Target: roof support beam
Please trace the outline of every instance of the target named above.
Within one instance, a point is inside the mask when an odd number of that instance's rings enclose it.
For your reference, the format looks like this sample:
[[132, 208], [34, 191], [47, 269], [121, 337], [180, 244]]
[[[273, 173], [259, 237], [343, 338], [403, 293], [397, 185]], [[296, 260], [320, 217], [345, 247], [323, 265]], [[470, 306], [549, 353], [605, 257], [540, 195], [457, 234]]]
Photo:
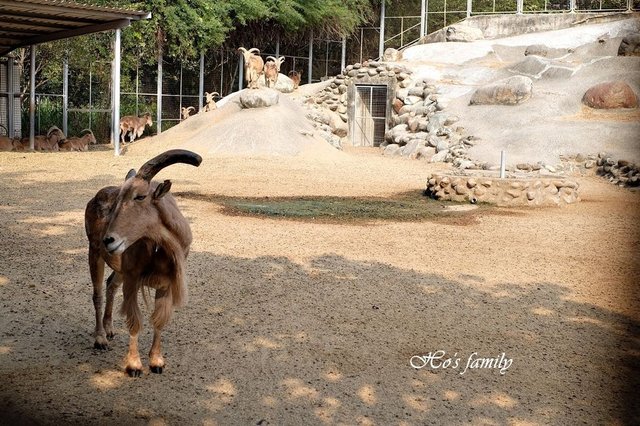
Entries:
[[112, 103], [112, 134], [111, 138], [114, 146], [114, 154], [119, 157], [120, 153], [120, 124], [119, 126], [120, 118], [120, 75], [121, 43], [121, 31], [119, 28], [115, 30], [114, 51], [114, 58], [112, 68], [112, 80], [113, 84]]
[[14, 46], [14, 48], [24, 47], [29, 45], [38, 44], [55, 40], [83, 35], [91, 33], [99, 32], [114, 29], [118, 30], [131, 24], [129, 19], [121, 19], [117, 20], [95, 25], [57, 32], [38, 36], [26, 39], [19, 45]]
[[36, 58], [36, 48], [33, 44], [30, 48], [30, 81], [29, 104], [29, 146], [32, 151], [34, 149], [35, 141], [35, 82], [36, 66], [35, 62]]

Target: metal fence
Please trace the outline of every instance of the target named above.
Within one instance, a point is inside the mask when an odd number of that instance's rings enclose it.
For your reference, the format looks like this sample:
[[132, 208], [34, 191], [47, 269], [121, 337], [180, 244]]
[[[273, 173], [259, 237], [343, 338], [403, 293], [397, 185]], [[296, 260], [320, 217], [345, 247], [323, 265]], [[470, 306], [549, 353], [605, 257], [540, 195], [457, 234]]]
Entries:
[[[340, 73], [347, 63], [354, 63], [381, 56], [387, 47], [402, 48], [417, 42], [422, 36], [471, 16], [504, 13], [620, 12], [640, 9], [640, 0], [545, 0], [542, 6], [529, 0], [448, 0], [438, 3], [423, 0], [415, 2], [415, 13], [386, 14], [385, 3], [381, 1], [381, 13], [377, 24], [358, 28], [350, 37], [340, 40], [329, 40], [311, 35], [308, 40], [300, 40], [297, 45], [280, 46], [279, 42], [261, 47], [261, 56], [286, 56], [280, 71], [285, 74], [292, 70], [302, 72], [302, 82], [316, 82]], [[197, 110], [203, 105], [203, 92], [217, 92], [224, 96], [244, 87], [241, 57], [237, 51], [229, 49], [213, 49], [196, 58], [178, 61], [168, 58], [161, 58], [161, 64], [139, 61], [135, 69], [121, 74], [120, 115], [140, 115], [148, 111], [155, 118], [153, 127], [146, 133], [155, 133], [166, 130], [181, 121], [181, 107], [193, 106]], [[44, 134], [52, 124], [62, 128], [70, 135], [78, 134], [82, 129], [91, 128], [100, 142], [109, 142], [111, 130], [111, 61], [91, 62], [88, 70], [72, 63], [62, 66], [62, 76], [53, 83], [36, 82], [36, 134]], [[11, 95], [6, 89], [7, 75], [5, 66], [0, 88], [0, 133], [8, 126], [6, 113], [11, 98], [20, 113], [14, 119], [14, 133], [18, 135], [28, 130], [28, 99], [20, 95], [18, 86]], [[24, 65], [21, 79], [24, 86], [28, 80], [28, 66]], [[134, 55], [136, 52], [123, 52], [123, 55]]]

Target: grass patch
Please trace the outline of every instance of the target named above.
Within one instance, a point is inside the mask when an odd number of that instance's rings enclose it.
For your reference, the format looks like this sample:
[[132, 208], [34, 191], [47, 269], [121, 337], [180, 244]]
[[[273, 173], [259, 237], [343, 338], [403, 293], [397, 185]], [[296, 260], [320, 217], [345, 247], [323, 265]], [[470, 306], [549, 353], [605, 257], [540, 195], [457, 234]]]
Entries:
[[279, 218], [319, 222], [338, 222], [399, 221], [410, 221], [441, 220], [458, 224], [470, 224], [476, 222], [476, 213], [488, 209], [484, 204], [472, 210], [456, 210], [456, 207], [468, 206], [468, 204], [438, 201], [429, 198], [423, 195], [422, 191], [413, 191], [388, 197], [340, 197], [330, 196], [322, 197], [314, 196], [292, 197], [233, 197], [218, 195], [206, 195], [186, 192], [176, 193], [176, 196], [204, 201], [209, 201], [223, 206], [223, 212], [228, 215]]

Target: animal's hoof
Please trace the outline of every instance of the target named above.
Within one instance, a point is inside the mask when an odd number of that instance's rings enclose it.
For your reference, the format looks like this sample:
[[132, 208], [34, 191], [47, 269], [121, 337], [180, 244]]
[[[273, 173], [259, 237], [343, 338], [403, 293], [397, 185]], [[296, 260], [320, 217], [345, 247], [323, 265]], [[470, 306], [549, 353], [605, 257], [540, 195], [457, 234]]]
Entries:
[[112, 340], [113, 339], [115, 334], [112, 332], [108, 332], [106, 336], [108, 340]]
[[94, 344], [94, 348], [100, 350], [106, 350], [108, 347], [108, 345], [104, 343], [101, 343], [96, 341]]
[[141, 377], [142, 375], [142, 370], [138, 369], [131, 368], [127, 368], [126, 370], [129, 377]]
[[163, 367], [161, 366], [150, 366], [150, 371], [153, 373], [158, 374], [162, 374], [163, 370]]

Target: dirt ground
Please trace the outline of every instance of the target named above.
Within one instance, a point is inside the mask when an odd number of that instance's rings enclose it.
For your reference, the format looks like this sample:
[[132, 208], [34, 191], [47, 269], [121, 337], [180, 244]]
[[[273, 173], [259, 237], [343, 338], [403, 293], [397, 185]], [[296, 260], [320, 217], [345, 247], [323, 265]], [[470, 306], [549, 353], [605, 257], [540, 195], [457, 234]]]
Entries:
[[[190, 303], [176, 313], [164, 333], [165, 373], [135, 379], [125, 376], [122, 363], [128, 340], [123, 318], [115, 316], [116, 335], [108, 352], [93, 349], [93, 310], [83, 222], [84, 205], [100, 187], [120, 183], [130, 167], [138, 167], [150, 157], [133, 152], [117, 159], [107, 150], [84, 153], [0, 153], [0, 424], [302, 425], [307, 424], [419, 425], [424, 424], [639, 424], [638, 390], [640, 386], [640, 261], [640, 195], [591, 176], [579, 179], [583, 201], [569, 207], [522, 210], [471, 211], [459, 224], [428, 222], [317, 223], [223, 214], [219, 205], [200, 199], [178, 197], [179, 204], [190, 221], [194, 237], [188, 267]], [[172, 178], [174, 192], [247, 196], [294, 196], [298, 195], [381, 196], [423, 188], [429, 173], [440, 167], [423, 162], [381, 157], [378, 152], [352, 151], [334, 158], [251, 158], [207, 156], [199, 169], [179, 164], [163, 170], [157, 179]], [[411, 368], [410, 359], [438, 351], [460, 360], [459, 368]], [[470, 356], [500, 357], [513, 360], [504, 375], [492, 368], [463, 370]], [[140, 338], [144, 364], [152, 335], [147, 323]]]

